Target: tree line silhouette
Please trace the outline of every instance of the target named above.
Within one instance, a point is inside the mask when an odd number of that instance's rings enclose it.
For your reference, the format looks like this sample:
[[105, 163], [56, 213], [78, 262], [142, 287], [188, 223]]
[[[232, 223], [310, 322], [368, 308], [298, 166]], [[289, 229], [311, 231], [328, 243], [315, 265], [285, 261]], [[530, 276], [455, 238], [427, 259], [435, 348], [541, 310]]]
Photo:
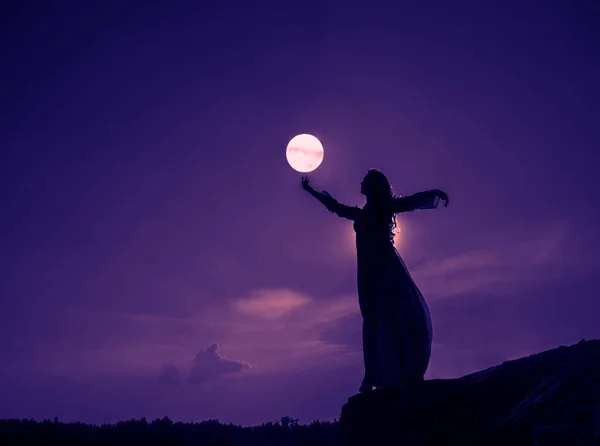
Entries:
[[93, 425], [79, 422], [63, 423], [56, 419], [39, 421], [23, 419], [0, 420], [0, 444], [5, 446], [21, 444], [62, 446], [67, 445], [103, 445], [120, 446], [141, 445], [145, 446], [156, 445], [235, 446], [333, 446], [340, 445], [339, 424], [337, 420], [330, 422], [315, 421], [307, 425], [299, 424], [297, 419], [285, 416], [278, 421], [248, 427], [231, 424], [222, 423], [215, 419], [199, 422], [175, 422], [166, 417], [149, 422], [144, 418], [118, 422], [114, 424]]

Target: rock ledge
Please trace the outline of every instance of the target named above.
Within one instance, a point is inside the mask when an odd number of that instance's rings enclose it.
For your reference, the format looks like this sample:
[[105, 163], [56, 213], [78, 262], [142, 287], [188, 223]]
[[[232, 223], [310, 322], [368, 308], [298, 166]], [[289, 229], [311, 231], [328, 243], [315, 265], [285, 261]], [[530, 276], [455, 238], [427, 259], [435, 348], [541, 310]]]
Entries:
[[456, 379], [431, 380], [414, 387], [383, 389], [351, 397], [343, 407], [340, 419], [343, 445], [348, 446], [498, 445], [575, 446], [600, 445], [600, 340], [581, 341], [576, 345], [561, 347], [512, 361]]

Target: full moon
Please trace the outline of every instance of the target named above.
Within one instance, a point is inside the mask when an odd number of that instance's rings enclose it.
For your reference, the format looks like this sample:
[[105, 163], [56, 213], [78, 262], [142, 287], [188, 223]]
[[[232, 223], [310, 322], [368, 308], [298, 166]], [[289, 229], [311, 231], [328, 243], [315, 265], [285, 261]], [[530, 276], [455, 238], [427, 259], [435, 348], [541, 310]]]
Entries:
[[291, 139], [288, 144], [286, 150], [286, 157], [289, 164], [296, 171], [305, 173], [313, 171], [319, 167], [323, 160], [324, 152], [322, 144], [315, 136], [308, 134], [300, 134]]

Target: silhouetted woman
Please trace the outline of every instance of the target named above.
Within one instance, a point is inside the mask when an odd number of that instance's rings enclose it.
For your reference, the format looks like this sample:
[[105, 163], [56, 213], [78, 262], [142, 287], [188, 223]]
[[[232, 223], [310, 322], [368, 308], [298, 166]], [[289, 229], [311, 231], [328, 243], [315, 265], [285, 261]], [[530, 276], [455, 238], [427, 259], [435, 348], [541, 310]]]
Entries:
[[356, 234], [357, 262], [357, 279], [359, 304], [363, 320], [362, 332], [365, 373], [360, 389], [361, 393], [376, 387], [383, 387], [422, 381], [429, 363], [432, 338], [432, 326], [428, 307], [402, 260], [393, 243], [396, 214], [414, 210], [436, 208], [441, 198], [448, 206], [448, 196], [440, 190], [430, 190], [403, 197], [394, 196], [388, 178], [380, 171], [373, 169], [368, 171], [361, 185], [361, 192], [367, 199], [363, 208], [339, 204], [327, 191], [319, 192], [312, 188], [307, 177], [302, 178], [302, 187], [325, 205], [327, 209], [341, 217], [354, 221], [354, 230]]

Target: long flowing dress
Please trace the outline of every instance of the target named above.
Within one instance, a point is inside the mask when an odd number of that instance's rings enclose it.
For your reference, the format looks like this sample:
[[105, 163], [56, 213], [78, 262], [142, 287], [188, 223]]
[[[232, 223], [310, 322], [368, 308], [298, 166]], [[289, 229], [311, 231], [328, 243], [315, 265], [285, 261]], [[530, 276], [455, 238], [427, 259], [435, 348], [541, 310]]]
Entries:
[[392, 214], [437, 207], [440, 198], [435, 191], [425, 191], [408, 196], [394, 198], [388, 213], [377, 212], [367, 204], [362, 208], [343, 205], [328, 195], [325, 204], [329, 210], [341, 217], [353, 220], [356, 237], [357, 259], [357, 279], [359, 304], [363, 320], [362, 332], [365, 373], [365, 381], [376, 387], [383, 387], [422, 381], [430, 360], [432, 337], [432, 325], [429, 309], [422, 295], [390, 238], [389, 225]]

